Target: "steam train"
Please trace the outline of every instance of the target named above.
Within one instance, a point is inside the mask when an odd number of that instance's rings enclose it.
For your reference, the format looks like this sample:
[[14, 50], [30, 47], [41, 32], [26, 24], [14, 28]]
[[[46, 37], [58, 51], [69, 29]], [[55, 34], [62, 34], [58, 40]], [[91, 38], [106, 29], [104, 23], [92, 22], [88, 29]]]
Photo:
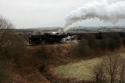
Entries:
[[41, 35], [31, 35], [29, 38], [29, 43], [30, 45], [43, 44], [50, 44], [59, 43], [63, 43], [72, 42], [73, 40], [77, 40], [77, 41], [81, 40], [85, 38], [89, 38], [87, 37], [91, 38], [91, 36], [94, 36], [94, 38], [99, 40], [100, 39], [101, 39], [107, 35], [108, 37], [113, 36], [119, 37], [123, 39], [125, 39], [125, 32], [104, 32], [90, 33], [59, 33], [54, 32], [50, 33], [45, 33]]
[[29, 43], [30, 45], [43, 44], [49, 44], [58, 43], [62, 43], [70, 41], [75, 39], [76, 36], [69, 33], [59, 33], [54, 32], [50, 33], [45, 33], [41, 35], [31, 35], [29, 38]]

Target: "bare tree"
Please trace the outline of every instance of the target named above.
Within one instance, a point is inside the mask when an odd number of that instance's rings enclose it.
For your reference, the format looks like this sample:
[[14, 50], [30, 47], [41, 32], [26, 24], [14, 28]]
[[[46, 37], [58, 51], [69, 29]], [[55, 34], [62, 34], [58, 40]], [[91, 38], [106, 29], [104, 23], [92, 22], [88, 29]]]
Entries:
[[[116, 83], [119, 81], [117, 80], [121, 80], [118, 82], [122, 83], [123, 83], [123, 82], [125, 78], [125, 66], [123, 62], [124, 61], [122, 57], [119, 55], [113, 55], [115, 56], [108, 55], [110, 56], [106, 56], [105, 59], [104, 57], [101, 64], [97, 65], [97, 67], [95, 67], [96, 73], [95, 72], [96, 79], [96, 83], [101, 83], [102, 83], [103, 80], [103, 82], [104, 83], [105, 80], [105, 83]], [[99, 81], [101, 80], [101, 82]]]
[[125, 63], [124, 58], [121, 62], [121, 68], [119, 74], [119, 83], [125, 83]]
[[12, 24], [8, 22], [1, 16], [0, 17], [0, 57], [3, 57], [4, 49], [8, 44], [10, 44], [8, 39], [7, 38], [9, 35], [8, 31], [6, 30], [12, 28]]
[[[10, 65], [13, 64], [17, 66], [17, 67], [21, 66], [24, 61], [25, 60], [22, 60], [26, 58], [25, 53], [26, 55], [26, 46], [24, 40], [20, 35], [16, 34], [17, 33], [13, 31], [13, 27], [14, 28], [12, 24], [1, 16], [0, 17], [0, 82], [3, 83], [5, 83], [2, 81], [6, 81], [9, 73], [6, 72], [9, 71]], [[5, 66], [6, 67], [1, 67], [1, 64]], [[10, 82], [5, 82], [7, 83], [8, 83]], [[7, 76], [5, 76], [6, 74]]]
[[96, 83], [104, 83], [105, 81], [105, 74], [103, 68], [104, 70], [103, 66], [104, 67], [102, 63], [95, 66], [94, 74], [95, 74], [94, 78]]
[[115, 55], [113, 56], [109, 55], [108, 57], [107, 55], [103, 61], [105, 61], [103, 63], [105, 67], [105, 71], [107, 74], [107, 75], [110, 79], [109, 78], [110, 82], [110, 83], [114, 83], [116, 81], [116, 77], [118, 73], [120, 66], [120, 62], [121, 58], [120, 55]]
[[1, 16], [0, 17], [0, 81], [1, 83], [5, 83], [5, 81], [8, 82], [12, 81], [11, 80], [8, 72], [9, 68], [9, 64], [8, 66], [9, 61], [5, 60], [6, 54], [10, 54], [7, 52], [7, 49], [10, 45], [10, 40], [7, 38], [10, 36], [7, 29], [8, 29], [12, 28], [12, 24], [8, 22]]
[[2, 17], [0, 17], [0, 58], [1, 62], [3, 59], [3, 61], [7, 60], [8, 61], [10, 60], [15, 62], [16, 63], [20, 61], [18, 60], [24, 57], [23, 55], [25, 54], [26, 50], [26, 46], [24, 40], [20, 35], [16, 34], [17, 33], [13, 31], [14, 26], [8, 21]]

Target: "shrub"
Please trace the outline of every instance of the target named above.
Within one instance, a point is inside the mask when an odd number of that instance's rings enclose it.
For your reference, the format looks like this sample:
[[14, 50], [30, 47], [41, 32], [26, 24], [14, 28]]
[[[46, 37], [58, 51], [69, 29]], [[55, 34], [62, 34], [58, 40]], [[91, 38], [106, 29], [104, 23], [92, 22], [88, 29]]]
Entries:
[[9, 65], [8, 64], [4, 62], [0, 62], [0, 83], [12, 83], [12, 77], [10, 76], [10, 72], [8, 71], [9, 69]]
[[91, 50], [90, 49], [88, 42], [88, 40], [86, 39], [84, 39], [80, 41], [76, 49], [76, 51], [79, 55], [84, 56], [89, 54]]

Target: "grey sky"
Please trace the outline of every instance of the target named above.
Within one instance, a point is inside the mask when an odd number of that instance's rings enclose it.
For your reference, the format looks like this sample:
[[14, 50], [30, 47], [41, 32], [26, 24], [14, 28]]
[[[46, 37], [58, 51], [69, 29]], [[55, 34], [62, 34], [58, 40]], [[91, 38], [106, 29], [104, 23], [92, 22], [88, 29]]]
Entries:
[[[0, 14], [11, 21], [17, 28], [28, 28], [39, 27], [43, 27], [50, 26], [48, 27], [55, 26], [61, 26], [63, 27], [65, 23], [65, 16], [71, 11], [83, 5], [83, 3], [87, 2], [87, 1], [91, 3], [92, 0], [0, 0]], [[112, 25], [114, 24], [101, 22], [98, 20], [91, 20], [93, 19], [84, 21], [74, 24], [74, 26], [78, 25], [89, 26], [95, 26]], [[116, 25], [125, 26], [125, 20], [122, 20], [118, 23], [114, 25]]]

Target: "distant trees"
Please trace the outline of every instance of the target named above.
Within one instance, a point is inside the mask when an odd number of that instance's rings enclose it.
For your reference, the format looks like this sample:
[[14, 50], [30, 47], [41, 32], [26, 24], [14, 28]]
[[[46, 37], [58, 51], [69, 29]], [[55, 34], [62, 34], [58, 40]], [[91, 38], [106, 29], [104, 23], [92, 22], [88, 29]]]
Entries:
[[91, 51], [94, 51], [92, 52], [97, 51], [113, 51], [121, 47], [123, 44], [120, 38], [120, 34], [119, 33], [111, 32], [109, 33], [104, 33], [96, 34], [94, 37], [94, 34], [90, 34], [92, 33], [83, 36], [82, 40], [80, 41], [76, 48], [77, 53], [83, 56], [83, 55], [90, 54], [91, 54]]
[[113, 51], [114, 50], [119, 48], [122, 44], [120, 39], [120, 35], [119, 34], [114, 32], [115, 33], [111, 32], [106, 34], [105, 32], [103, 35], [102, 41], [101, 39], [103, 45], [102, 50], [104, 47], [105, 51], [106, 49], [109, 50]]

